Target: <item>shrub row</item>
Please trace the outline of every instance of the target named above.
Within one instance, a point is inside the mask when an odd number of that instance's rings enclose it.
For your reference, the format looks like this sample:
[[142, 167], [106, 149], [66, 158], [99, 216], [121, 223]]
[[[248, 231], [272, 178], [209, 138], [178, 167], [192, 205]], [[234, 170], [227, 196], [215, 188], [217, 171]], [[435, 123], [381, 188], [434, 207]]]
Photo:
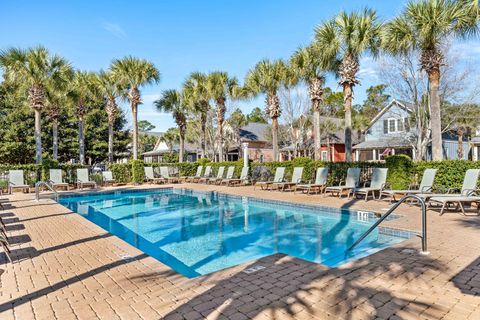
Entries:
[[[414, 162], [407, 155], [388, 156], [385, 162], [356, 162], [352, 163], [340, 162], [335, 163], [312, 160], [308, 158], [297, 158], [290, 161], [261, 163], [250, 162], [250, 174], [253, 179], [260, 180], [267, 180], [273, 177], [276, 167], [286, 167], [286, 179], [290, 179], [294, 167], [304, 167], [303, 180], [314, 180], [315, 172], [318, 167], [329, 167], [329, 184], [337, 184], [345, 178], [348, 167], [360, 167], [362, 171], [361, 181], [369, 181], [373, 167], [385, 167], [389, 169], [387, 181], [392, 188], [399, 189], [407, 188], [411, 183], [419, 183], [426, 168], [438, 168], [435, 185], [442, 188], [461, 187], [466, 170], [473, 168], [480, 168], [480, 161], [452, 160], [433, 162], [422, 161]], [[141, 159], [122, 164], [113, 164], [109, 166], [117, 182], [124, 183], [141, 183], [145, 180], [143, 166], [153, 166], [155, 171], [158, 175], [160, 166], [166, 166], [170, 168], [170, 172], [179, 176], [194, 176], [198, 165], [211, 165], [215, 176], [220, 166], [235, 166], [235, 176], [239, 177], [243, 164], [243, 159], [233, 162], [209, 162], [206, 158], [192, 163], [144, 163]], [[5, 180], [8, 170], [15, 169], [21, 169], [25, 171], [26, 182], [31, 185], [40, 179], [47, 180], [49, 168], [61, 168], [64, 172], [64, 178], [66, 182], [72, 183], [76, 181], [76, 169], [84, 166], [73, 164], [61, 164], [51, 160], [43, 162], [39, 165], [0, 165], [0, 180]], [[4, 187], [5, 182], [0, 182], [0, 187]]]

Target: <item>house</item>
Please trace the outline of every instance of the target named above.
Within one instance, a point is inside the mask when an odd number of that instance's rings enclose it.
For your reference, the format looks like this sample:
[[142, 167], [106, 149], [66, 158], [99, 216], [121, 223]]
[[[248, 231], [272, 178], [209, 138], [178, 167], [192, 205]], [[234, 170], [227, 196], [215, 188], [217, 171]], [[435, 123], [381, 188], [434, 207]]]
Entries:
[[273, 161], [273, 148], [271, 142], [269, 142], [267, 137], [270, 131], [270, 127], [268, 124], [252, 122], [244, 126], [239, 130], [240, 146], [229, 149], [227, 155], [227, 159], [230, 161], [235, 161], [242, 157], [243, 157], [243, 150], [246, 145], [248, 148], [249, 159], [254, 161], [263, 162]]
[[[414, 126], [411, 122], [413, 110], [413, 106], [406, 102], [398, 100], [392, 100], [389, 104], [382, 109], [374, 118], [365, 132], [364, 141], [354, 146], [355, 156], [355, 160], [360, 161], [371, 161], [382, 160], [385, 156], [397, 154], [406, 154], [413, 158], [415, 157], [415, 151], [413, 147], [415, 140]], [[458, 140], [454, 132], [447, 132], [442, 135], [443, 143], [444, 159], [457, 159]], [[468, 142], [463, 141], [464, 153], [462, 159], [468, 159], [469, 149]], [[427, 158], [431, 158], [431, 152], [427, 151]]]
[[[175, 144], [170, 147], [163, 141], [159, 138], [153, 150], [148, 152], [143, 153], [145, 163], [156, 163], [163, 162], [163, 158], [168, 154], [174, 153], [178, 154], [179, 150], [179, 145]], [[185, 160], [188, 162], [195, 162], [199, 157], [200, 151], [192, 144], [185, 142]]]

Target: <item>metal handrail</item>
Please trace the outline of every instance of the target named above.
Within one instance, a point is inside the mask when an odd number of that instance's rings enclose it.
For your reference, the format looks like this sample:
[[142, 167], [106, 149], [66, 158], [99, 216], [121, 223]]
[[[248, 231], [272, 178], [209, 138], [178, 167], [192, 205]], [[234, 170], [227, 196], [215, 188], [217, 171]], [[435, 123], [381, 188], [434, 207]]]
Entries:
[[348, 251], [352, 250], [356, 246], [363, 240], [398, 207], [402, 203], [411, 198], [416, 199], [420, 203], [422, 212], [422, 254], [430, 254], [427, 250], [427, 222], [426, 211], [427, 213], [426, 207], [425, 200], [417, 195], [412, 194], [408, 194], [403, 197], [396, 203], [377, 221], [357, 240], [348, 248]]
[[35, 184], [35, 198], [38, 202], [40, 198], [40, 194], [39, 190], [41, 185], [46, 186], [49, 190], [53, 192], [55, 196], [55, 201], [59, 202], [58, 201], [58, 192], [50, 185], [46, 182], [44, 181], [40, 181]]

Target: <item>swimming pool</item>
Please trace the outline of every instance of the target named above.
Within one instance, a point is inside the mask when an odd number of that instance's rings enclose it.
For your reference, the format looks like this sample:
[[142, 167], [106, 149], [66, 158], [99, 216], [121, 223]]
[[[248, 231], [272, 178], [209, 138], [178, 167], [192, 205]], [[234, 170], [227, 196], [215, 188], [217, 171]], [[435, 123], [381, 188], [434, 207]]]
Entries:
[[81, 195], [69, 195], [61, 196], [60, 203], [111, 233], [117, 236], [180, 273], [188, 277], [195, 277], [277, 253], [282, 253], [299, 258], [333, 267], [352, 259], [357, 259], [402, 241], [412, 236], [409, 232], [394, 232], [390, 229], [378, 228], [373, 232], [352, 252], [346, 250], [376, 219], [372, 213], [356, 212], [332, 208], [307, 206], [208, 192], [200, 192], [184, 189], [160, 189], [99, 192]]

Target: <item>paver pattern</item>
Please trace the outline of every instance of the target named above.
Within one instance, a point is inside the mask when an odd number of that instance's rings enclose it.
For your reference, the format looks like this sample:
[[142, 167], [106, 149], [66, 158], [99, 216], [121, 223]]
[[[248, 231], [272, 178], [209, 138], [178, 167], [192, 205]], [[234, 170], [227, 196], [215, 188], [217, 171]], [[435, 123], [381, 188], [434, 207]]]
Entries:
[[[33, 201], [33, 195], [17, 194], [8, 197], [9, 201], [0, 215], [6, 224], [12, 247], [14, 263], [7, 263], [4, 255], [0, 254], [0, 319], [270, 319], [480, 319], [480, 216], [463, 217], [455, 213], [447, 213], [440, 218], [435, 211], [428, 211], [429, 255], [419, 255], [420, 239], [411, 239], [362, 259], [335, 268], [331, 268], [279, 254], [198, 278], [188, 279], [62, 206], [50, 200]], [[238, 187], [232, 188], [191, 184], [173, 186], [217, 191], [247, 196], [383, 212], [389, 205], [384, 201], [350, 200], [319, 196], [254, 190], [250, 187]], [[391, 227], [420, 231], [421, 219], [418, 208], [402, 205], [398, 212], [403, 218], [386, 222]], [[250, 274], [241, 271], [253, 265], [261, 265], [267, 268]]]

